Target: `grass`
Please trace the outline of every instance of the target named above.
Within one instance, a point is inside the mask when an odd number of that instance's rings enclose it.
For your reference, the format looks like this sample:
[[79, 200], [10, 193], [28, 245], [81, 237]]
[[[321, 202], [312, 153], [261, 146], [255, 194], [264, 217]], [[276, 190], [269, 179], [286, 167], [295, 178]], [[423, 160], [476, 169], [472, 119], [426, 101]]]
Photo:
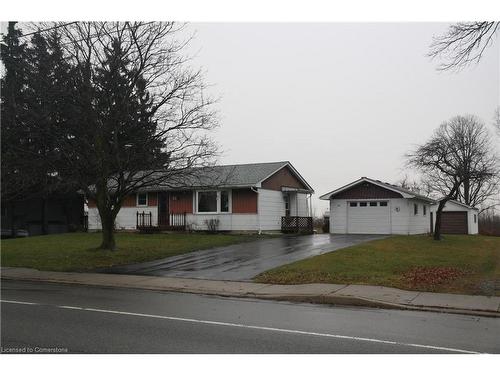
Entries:
[[169, 257], [198, 250], [255, 240], [260, 237], [253, 235], [203, 234], [152, 234], [116, 233], [117, 250], [113, 252], [97, 249], [101, 240], [101, 233], [69, 233], [63, 234], [1, 240], [1, 265], [11, 267], [23, 267], [54, 271], [86, 271], [98, 268], [142, 262]]
[[440, 241], [434, 241], [429, 236], [398, 236], [369, 242], [296, 262], [268, 271], [257, 276], [254, 281], [279, 284], [324, 283], [379, 285], [411, 290], [488, 295], [500, 295], [500, 237], [447, 235]]

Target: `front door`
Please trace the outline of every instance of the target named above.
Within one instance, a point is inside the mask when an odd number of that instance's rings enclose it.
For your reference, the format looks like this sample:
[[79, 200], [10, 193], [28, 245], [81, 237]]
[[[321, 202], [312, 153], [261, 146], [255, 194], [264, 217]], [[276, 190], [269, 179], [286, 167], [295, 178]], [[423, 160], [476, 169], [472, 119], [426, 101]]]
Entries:
[[158, 225], [161, 226], [168, 226], [169, 224], [169, 194], [166, 192], [162, 192], [158, 193]]

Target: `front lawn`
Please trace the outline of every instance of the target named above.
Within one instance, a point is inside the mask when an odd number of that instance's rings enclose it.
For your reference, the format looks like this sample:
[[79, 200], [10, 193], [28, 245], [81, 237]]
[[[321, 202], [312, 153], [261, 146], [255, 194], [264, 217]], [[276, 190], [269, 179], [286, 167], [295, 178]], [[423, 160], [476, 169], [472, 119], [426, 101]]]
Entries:
[[255, 281], [281, 284], [324, 283], [380, 285], [412, 290], [489, 295], [500, 295], [500, 237], [449, 235], [444, 236], [443, 241], [434, 241], [429, 236], [399, 236], [373, 241], [303, 260], [271, 270], [257, 276]]
[[152, 234], [116, 233], [117, 250], [113, 252], [97, 249], [101, 240], [101, 233], [69, 233], [63, 234], [1, 240], [1, 265], [5, 267], [23, 267], [55, 271], [84, 271], [104, 267], [142, 262], [168, 257], [198, 250], [255, 240], [260, 237], [253, 235], [205, 234]]

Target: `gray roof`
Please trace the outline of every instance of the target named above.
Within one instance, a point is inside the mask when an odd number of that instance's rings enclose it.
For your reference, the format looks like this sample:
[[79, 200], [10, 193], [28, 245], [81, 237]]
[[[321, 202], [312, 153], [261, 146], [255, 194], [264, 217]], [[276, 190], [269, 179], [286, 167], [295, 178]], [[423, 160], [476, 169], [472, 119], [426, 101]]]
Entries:
[[279, 162], [257, 163], [246, 164], [224, 165], [195, 168], [185, 173], [184, 172], [182, 177], [177, 176], [176, 180], [170, 180], [158, 185], [139, 190], [143, 191], [166, 190], [211, 187], [258, 187], [262, 181], [266, 179], [279, 170], [287, 165], [293, 172], [308, 188], [312, 193], [313, 189], [310, 186], [288, 161], [283, 161]]

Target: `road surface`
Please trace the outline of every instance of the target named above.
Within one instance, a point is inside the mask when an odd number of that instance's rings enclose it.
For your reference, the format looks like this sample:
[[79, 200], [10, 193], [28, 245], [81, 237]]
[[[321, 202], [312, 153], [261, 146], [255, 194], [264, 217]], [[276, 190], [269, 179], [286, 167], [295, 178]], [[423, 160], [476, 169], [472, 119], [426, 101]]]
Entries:
[[1, 343], [3, 353], [17, 350], [54, 351], [73, 353], [462, 353], [477, 352], [500, 353], [500, 319], [439, 313], [346, 307], [226, 298], [189, 294], [92, 287], [58, 284], [7, 281], [2, 280]]

